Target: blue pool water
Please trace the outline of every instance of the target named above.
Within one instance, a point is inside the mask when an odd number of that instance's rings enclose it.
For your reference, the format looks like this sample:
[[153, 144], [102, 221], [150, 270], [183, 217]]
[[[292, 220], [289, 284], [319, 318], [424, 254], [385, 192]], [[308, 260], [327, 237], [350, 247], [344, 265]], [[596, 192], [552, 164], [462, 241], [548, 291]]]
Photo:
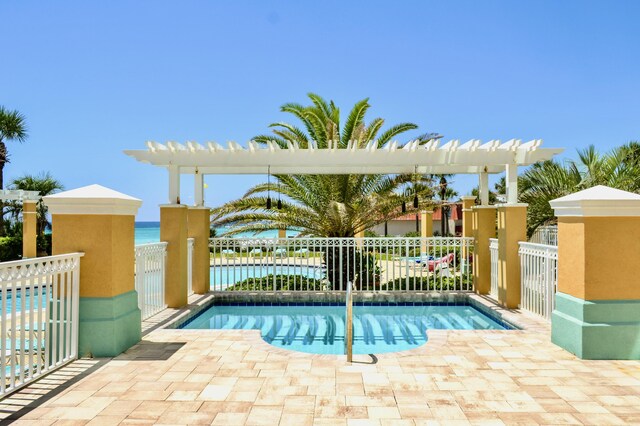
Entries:
[[[10, 314], [14, 308], [16, 313], [21, 312], [23, 307], [23, 291], [11, 291], [7, 291], [7, 295], [5, 301], [5, 308], [3, 312], [5, 314]], [[35, 289], [33, 293], [33, 302], [34, 306], [44, 307], [46, 301], [43, 293], [42, 297], [39, 295], [40, 291]], [[26, 290], [24, 293], [24, 305], [25, 311], [30, 311], [32, 301], [31, 290]], [[2, 309], [2, 305], [0, 303], [0, 309]]]
[[216, 266], [210, 268], [210, 281], [212, 289], [216, 290], [223, 289], [230, 285], [240, 282], [248, 278], [259, 278], [271, 275], [297, 275], [309, 278], [322, 279], [324, 276], [324, 271], [319, 267], [300, 265], [260, 265], [250, 266], [244, 265], [242, 266]]
[[[266, 342], [278, 347], [307, 353], [326, 354], [344, 354], [345, 324], [345, 306], [240, 306], [214, 305], [180, 327], [187, 329], [227, 329], [260, 330], [262, 337]], [[354, 306], [354, 339], [353, 354], [372, 354], [402, 351], [418, 347], [427, 342], [428, 329], [459, 329], [468, 330], [475, 329], [486, 330], [491, 329], [502, 330], [507, 329], [504, 325], [468, 305], [371, 306], [373, 305]]]

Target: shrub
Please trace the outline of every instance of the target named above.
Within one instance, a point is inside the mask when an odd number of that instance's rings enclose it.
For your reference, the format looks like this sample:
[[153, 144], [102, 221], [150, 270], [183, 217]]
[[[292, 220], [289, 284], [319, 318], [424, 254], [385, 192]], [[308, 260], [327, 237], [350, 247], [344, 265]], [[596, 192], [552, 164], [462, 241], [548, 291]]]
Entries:
[[50, 256], [52, 253], [52, 234], [45, 234], [37, 236], [37, 247], [38, 255], [46, 255]]
[[0, 261], [7, 261], [18, 260], [22, 258], [22, 236], [12, 236], [10, 237], [0, 237]]
[[276, 275], [270, 274], [270, 275], [258, 278], [248, 278], [227, 288], [227, 291], [278, 291], [297, 290], [324, 291], [326, 286], [322, 280], [307, 277], [300, 275], [288, 275], [280, 274]]

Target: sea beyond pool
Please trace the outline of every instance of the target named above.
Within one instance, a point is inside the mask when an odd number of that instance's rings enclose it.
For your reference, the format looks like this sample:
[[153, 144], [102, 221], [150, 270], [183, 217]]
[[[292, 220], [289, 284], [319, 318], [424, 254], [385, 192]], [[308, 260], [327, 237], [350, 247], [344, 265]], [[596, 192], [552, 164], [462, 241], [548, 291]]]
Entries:
[[[158, 242], [160, 241], [160, 222], [135, 222], [135, 244], [142, 244]], [[274, 230], [270, 231], [265, 231], [258, 234], [250, 233], [243, 233], [233, 236], [237, 238], [247, 237], [252, 238], [276, 238], [278, 234], [278, 230]], [[229, 229], [224, 227], [216, 228], [217, 237], [222, 235]], [[298, 232], [294, 230], [287, 230], [287, 236], [295, 236]]]

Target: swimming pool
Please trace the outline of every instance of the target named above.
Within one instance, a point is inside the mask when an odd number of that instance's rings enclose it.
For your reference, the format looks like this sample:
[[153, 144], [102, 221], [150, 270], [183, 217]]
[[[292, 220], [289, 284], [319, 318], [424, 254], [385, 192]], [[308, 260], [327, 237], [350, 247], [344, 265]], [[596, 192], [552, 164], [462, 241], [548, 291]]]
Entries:
[[260, 278], [272, 275], [297, 275], [307, 278], [320, 279], [324, 278], [324, 270], [318, 266], [296, 265], [267, 265], [256, 264], [252, 265], [218, 265], [210, 267], [210, 282], [212, 290], [217, 290], [224, 289], [229, 286], [243, 281], [249, 278]]
[[[179, 327], [188, 329], [260, 330], [262, 338], [268, 343], [281, 348], [316, 354], [344, 354], [345, 318], [345, 305], [331, 304], [307, 303], [283, 305], [267, 306], [248, 303], [252, 306], [214, 305]], [[357, 303], [354, 307], [354, 335], [353, 354], [372, 354], [402, 351], [418, 347], [426, 343], [429, 329], [494, 330], [510, 329], [508, 325], [486, 315], [468, 304], [416, 304], [410, 303], [391, 305]]]

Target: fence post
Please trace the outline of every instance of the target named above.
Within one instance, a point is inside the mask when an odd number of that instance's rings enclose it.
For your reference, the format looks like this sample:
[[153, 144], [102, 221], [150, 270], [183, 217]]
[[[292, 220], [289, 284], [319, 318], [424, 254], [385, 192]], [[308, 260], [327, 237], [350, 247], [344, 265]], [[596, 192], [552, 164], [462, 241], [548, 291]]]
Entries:
[[549, 202], [558, 218], [558, 289], [556, 295], [556, 307], [552, 315], [552, 342], [584, 359], [640, 359], [640, 285], [637, 266], [640, 255], [640, 195], [602, 186], [597, 186]]
[[504, 306], [510, 309], [517, 308], [521, 300], [520, 292], [521, 288], [520, 259], [518, 254], [520, 241], [526, 241], [526, 204], [503, 204], [498, 206], [498, 267], [498, 273], [499, 287], [498, 300]]
[[82, 279], [80, 286], [79, 313], [79, 332], [78, 352], [80, 356], [91, 355], [97, 357], [115, 356], [137, 343], [141, 335], [141, 319], [134, 279], [134, 227], [135, 215], [141, 204], [140, 200], [98, 185], [97, 184], [44, 197], [44, 201], [52, 215], [53, 241], [53, 254], [85, 252], [80, 268]]

